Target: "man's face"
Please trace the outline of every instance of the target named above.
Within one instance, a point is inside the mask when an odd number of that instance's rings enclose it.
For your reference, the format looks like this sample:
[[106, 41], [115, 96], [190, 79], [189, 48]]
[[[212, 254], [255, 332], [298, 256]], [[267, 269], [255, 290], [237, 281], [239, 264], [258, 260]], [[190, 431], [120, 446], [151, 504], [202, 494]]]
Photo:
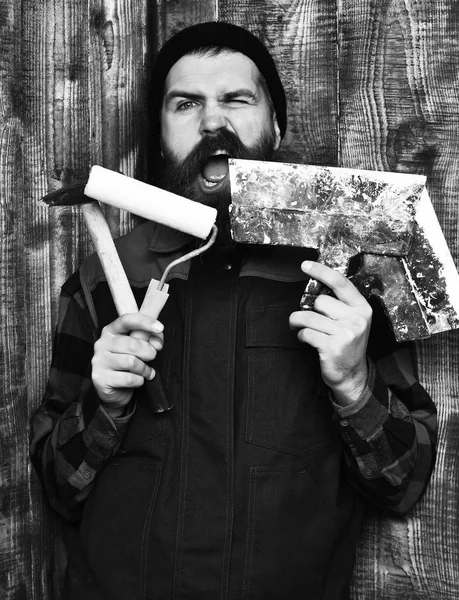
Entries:
[[163, 186], [195, 200], [218, 207], [229, 200], [227, 157], [268, 160], [280, 144], [280, 134], [278, 124], [260, 80], [260, 73], [253, 61], [241, 53], [225, 52], [214, 56], [209, 55], [203, 56], [185, 55], [171, 69], [166, 80], [161, 116], [161, 146], [164, 159]]

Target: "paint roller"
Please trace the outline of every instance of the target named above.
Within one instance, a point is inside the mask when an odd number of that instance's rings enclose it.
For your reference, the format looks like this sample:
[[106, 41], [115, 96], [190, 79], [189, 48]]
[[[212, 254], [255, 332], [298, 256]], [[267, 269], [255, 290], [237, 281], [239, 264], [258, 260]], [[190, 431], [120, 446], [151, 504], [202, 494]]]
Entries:
[[[215, 223], [217, 213], [216, 209], [184, 198], [172, 193], [99, 166], [92, 166], [87, 184], [76, 184], [46, 195], [42, 200], [49, 206], [81, 205], [84, 218], [106, 277], [118, 314], [135, 313], [139, 310], [131, 288], [117, 252], [106, 220], [98, 201], [130, 212], [144, 218], [207, 241], [195, 250], [170, 263], [159, 281], [152, 278], [139, 312], [157, 319], [168, 298], [168, 286], [166, 282], [169, 272], [173, 267], [206, 251], [215, 241], [218, 232]], [[172, 407], [158, 373], [152, 381], [145, 380], [143, 387], [150, 406], [154, 413], [164, 412]], [[149, 338], [149, 333], [141, 331], [134, 331], [129, 335], [145, 340]]]

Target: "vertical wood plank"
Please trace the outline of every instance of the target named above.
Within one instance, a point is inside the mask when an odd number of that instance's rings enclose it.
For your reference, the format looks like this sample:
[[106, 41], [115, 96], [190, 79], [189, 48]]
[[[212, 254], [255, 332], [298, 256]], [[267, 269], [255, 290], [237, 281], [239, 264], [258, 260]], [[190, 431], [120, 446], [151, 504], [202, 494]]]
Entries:
[[[53, 331], [57, 316], [57, 304], [60, 286], [86, 255], [92, 251], [77, 208], [50, 210], [37, 200], [49, 191], [68, 183], [85, 179], [89, 162], [88, 137], [87, 30], [85, 26], [87, 7], [82, 3], [75, 4], [63, 1], [40, 3], [24, 0], [22, 14], [22, 94], [25, 119], [24, 141], [25, 225], [25, 252], [27, 259], [26, 303], [20, 311], [26, 323], [27, 405], [29, 415], [40, 402], [46, 381], [49, 366]], [[27, 545], [31, 573], [27, 580], [27, 598], [56, 598], [62, 596], [62, 582], [66, 559], [66, 538], [72, 529], [48, 508], [35, 474], [29, 466], [29, 486], [30, 508], [27, 525], [30, 536]]]
[[[145, 165], [139, 163], [139, 146], [145, 143], [143, 136], [144, 129], [146, 64], [147, 54], [147, 3], [143, 0], [96, 0], [89, 3], [86, 19], [89, 29], [88, 83], [89, 87], [89, 116], [90, 164], [99, 164], [129, 176], [145, 177]], [[118, 236], [127, 232], [139, 220], [124, 212], [108, 207], [105, 210], [113, 235]]]
[[21, 48], [21, 5], [13, 1], [7, 1], [2, 4], [0, 12], [2, 31], [0, 38], [0, 292], [0, 366], [2, 391], [0, 405], [0, 495], [2, 499], [0, 519], [0, 596], [6, 600], [25, 596], [27, 582], [30, 572], [28, 556], [26, 551], [28, 498], [27, 493], [28, 460], [26, 443], [27, 437], [27, 403], [25, 351], [26, 329], [23, 321], [24, 299], [24, 289], [27, 275], [24, 251], [24, 190], [22, 178], [22, 138], [24, 130], [23, 111], [21, 101], [21, 73], [17, 63]]
[[312, 0], [279, 1], [255, 0], [226, 0], [220, 3], [219, 19], [244, 26], [260, 37], [275, 58], [286, 92], [288, 104], [288, 132], [283, 142], [280, 157], [286, 161], [325, 165], [336, 165], [338, 156], [337, 149], [338, 132], [337, 119], [337, 65], [336, 42], [336, 0], [327, 2]]
[[[388, 1], [355, 3], [343, 0], [339, 7], [340, 84], [340, 166], [427, 174], [427, 186], [454, 259], [458, 261], [458, 241], [457, 236], [458, 210], [457, 195], [459, 172], [457, 68], [459, 53], [457, 34], [459, 22], [457, 7], [453, 0], [443, 0], [434, 4], [427, 1]], [[440, 426], [437, 465], [428, 492], [410, 514], [403, 518], [389, 518], [374, 514], [368, 519], [360, 546], [353, 586], [353, 598], [397, 599], [402, 597], [422, 599], [451, 599], [459, 596], [458, 566], [459, 562], [457, 508], [459, 476], [457, 453], [459, 396], [458, 389], [459, 335], [457, 331], [438, 335], [417, 345], [421, 381], [438, 405]]]

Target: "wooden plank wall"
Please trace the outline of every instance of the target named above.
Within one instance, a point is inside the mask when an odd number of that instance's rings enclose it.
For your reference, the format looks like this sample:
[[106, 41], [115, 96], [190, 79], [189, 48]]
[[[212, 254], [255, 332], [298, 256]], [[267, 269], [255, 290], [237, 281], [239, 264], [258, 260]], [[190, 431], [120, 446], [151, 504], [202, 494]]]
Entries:
[[[282, 157], [289, 161], [427, 174], [430, 194], [454, 258], [458, 264], [459, 114], [459, 8], [455, 0], [191, 0], [80, 0], [0, 0], [0, 365], [2, 384], [0, 403], [0, 595], [3, 600], [58, 600], [66, 558], [65, 546], [73, 530], [48, 511], [28, 461], [28, 414], [39, 404], [46, 378], [60, 284], [92, 249], [77, 209], [47, 210], [36, 201], [48, 191], [85, 177], [91, 164], [101, 164], [133, 176], [145, 177], [144, 142], [145, 81], [147, 62], [164, 40], [185, 26], [203, 20], [226, 20], [249, 27], [265, 41], [278, 61], [289, 99], [289, 126]], [[417, 344], [421, 380], [439, 404], [440, 430], [437, 468], [426, 496], [407, 518], [388, 518], [370, 511], [360, 545], [352, 590], [352, 599], [384, 599], [451, 600], [459, 598], [459, 415], [459, 334], [451, 331]], [[108, 217], [114, 235], [122, 234], [135, 224], [132, 218], [109, 209]]]

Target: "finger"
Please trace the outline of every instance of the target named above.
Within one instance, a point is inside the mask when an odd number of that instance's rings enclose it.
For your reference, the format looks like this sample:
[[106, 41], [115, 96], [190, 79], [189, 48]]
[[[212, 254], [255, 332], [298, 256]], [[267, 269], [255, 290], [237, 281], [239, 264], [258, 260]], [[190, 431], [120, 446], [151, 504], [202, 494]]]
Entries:
[[127, 334], [133, 331], [137, 331], [137, 330], [149, 332], [153, 334], [159, 334], [163, 332], [164, 328], [163, 324], [159, 321], [141, 313], [128, 313], [121, 316], [106, 327], [107, 331], [116, 334]]
[[301, 269], [312, 278], [319, 281], [331, 289], [337, 298], [343, 302], [351, 306], [359, 306], [367, 302], [365, 299], [351, 282], [343, 275], [337, 271], [321, 263], [310, 261], [304, 261], [301, 266]]
[[333, 320], [316, 312], [310, 311], [298, 311], [291, 314], [289, 320], [290, 329], [300, 329], [307, 328], [324, 333], [324, 334], [331, 335], [335, 334], [337, 330], [337, 323]]
[[[144, 384], [145, 378], [140, 375], [126, 371], [115, 371], [110, 374], [110, 380], [109, 387], [112, 389], [120, 389], [139, 388]], [[98, 381], [96, 376], [95, 381], [95, 385], [99, 384], [103, 388], [107, 387], [101, 379]]]
[[356, 306], [351, 306], [336, 298], [326, 295], [320, 295], [314, 300], [313, 310], [315, 313], [320, 314], [330, 319], [337, 320], [341, 320], [345, 319], [350, 315], [351, 311], [355, 310]]
[[106, 361], [112, 355], [130, 355], [135, 356], [146, 362], [153, 361], [157, 354], [157, 349], [147, 340], [130, 336], [107, 333], [97, 341], [94, 346], [94, 356], [106, 357]]
[[318, 350], [323, 349], [329, 341], [330, 337], [326, 334], [322, 332], [313, 329], [305, 328], [298, 331], [298, 339], [302, 342], [306, 343]]
[[158, 351], [162, 350], [164, 346], [164, 335], [162, 334], [155, 334], [149, 338], [149, 343]]
[[[344, 324], [353, 331], [357, 332], [369, 329], [371, 324], [373, 311], [370, 305], [366, 300], [360, 305], [351, 306], [337, 299], [327, 296], [320, 296], [315, 300], [314, 307], [314, 313], [321, 314], [335, 324], [337, 328]], [[334, 331], [338, 333], [338, 328]]]
[[110, 375], [116, 372], [130, 372], [150, 380], [153, 376], [152, 373], [152, 369], [147, 363], [136, 356], [129, 354], [124, 354], [106, 353], [103, 355], [94, 355], [92, 362], [93, 374], [103, 377], [108, 380], [111, 386]]

